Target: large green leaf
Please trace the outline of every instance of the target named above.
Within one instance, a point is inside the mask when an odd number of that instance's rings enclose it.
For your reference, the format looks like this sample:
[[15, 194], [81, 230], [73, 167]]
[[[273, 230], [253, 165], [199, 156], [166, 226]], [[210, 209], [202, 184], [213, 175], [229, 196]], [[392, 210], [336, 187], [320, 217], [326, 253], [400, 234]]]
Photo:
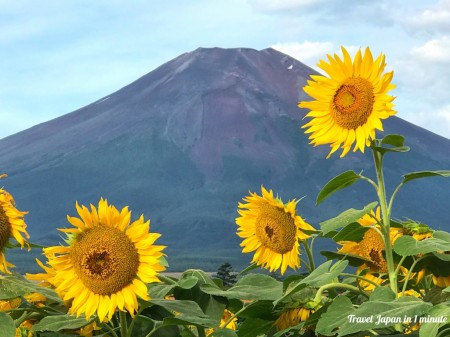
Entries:
[[410, 256], [420, 254], [424, 254], [439, 251], [450, 251], [450, 234], [446, 232], [441, 231], [437, 231], [433, 233], [433, 237], [423, 240], [419, 241], [411, 236], [403, 236], [397, 239], [394, 244], [394, 251], [398, 254], [402, 256]]
[[276, 305], [290, 296], [306, 287], [306, 286], [319, 287], [334, 281], [342, 272], [348, 265], [348, 261], [343, 260], [338, 262], [332, 266], [332, 261], [327, 261], [319, 266], [310, 274], [306, 277], [302, 279], [297, 282], [292, 282], [289, 286], [284, 295], [274, 301], [274, 305]]
[[18, 274], [12, 274], [10, 275], [2, 276], [0, 279], [0, 300], [13, 298], [36, 292], [42, 294], [47, 298], [55, 302], [62, 302], [56, 293], [52, 289], [39, 286], [37, 283], [28, 280], [22, 276]]
[[206, 284], [201, 285], [200, 289], [207, 294], [245, 300], [274, 300], [282, 295], [282, 283], [269, 276], [261, 274], [250, 274], [245, 276], [234, 285], [234, 286], [227, 290], [223, 290], [217, 287], [216, 285]]
[[94, 319], [87, 320], [83, 317], [77, 319], [74, 315], [65, 314], [63, 315], [47, 316], [43, 318], [37, 323], [33, 326], [32, 330], [36, 332], [49, 331], [59, 331], [67, 329], [78, 329], [85, 326], [93, 321]]
[[329, 181], [325, 185], [321, 190], [318, 195], [316, 201], [316, 205], [320, 203], [327, 198], [332, 194], [340, 190], [350, 186], [362, 177], [353, 171], [349, 170], [340, 174]]
[[13, 320], [10, 315], [7, 314], [3, 312], [0, 312], [0, 327], [1, 335], [4, 336], [15, 336], [15, 325]]
[[[375, 146], [373, 143], [371, 146], [372, 149], [384, 155], [387, 152], [406, 152], [410, 150], [409, 146], [404, 146], [404, 138], [402, 135], [394, 134], [393, 134], [385, 136], [381, 141], [375, 141]], [[388, 147], [383, 145], [389, 145]]]
[[420, 328], [419, 333], [419, 337], [435, 337], [441, 327], [449, 323], [450, 321], [450, 302], [445, 302], [447, 303], [442, 303], [434, 306], [428, 313], [428, 317], [433, 318], [438, 322], [431, 322], [423, 323]]
[[344, 270], [348, 265], [348, 261], [342, 260], [337, 262], [333, 265], [331, 265], [332, 261], [328, 261], [322, 264], [315, 269], [311, 274], [304, 278], [301, 282], [307, 285], [315, 287], [320, 287], [331, 282], [339, 276]]
[[240, 326], [237, 333], [239, 337], [249, 337], [266, 336], [268, 331], [274, 327], [273, 321], [267, 321], [262, 319], [256, 318], [246, 318]]
[[342, 260], [344, 259], [348, 261], [350, 266], [358, 267], [362, 265], [362, 264], [366, 262], [370, 262], [370, 260], [362, 257], [358, 255], [346, 253], [342, 253], [330, 251], [320, 251], [321, 255], [325, 256], [328, 260], [332, 260], [333, 259], [338, 260]]
[[[408, 319], [413, 319], [416, 315], [419, 316], [427, 313], [433, 307], [432, 304], [428, 303], [416, 298], [410, 297], [403, 297], [392, 301], [388, 300], [380, 301], [369, 301], [365, 302], [358, 308], [354, 311], [353, 316], [349, 316], [339, 330], [338, 337], [361, 331], [372, 329], [380, 329], [397, 325]], [[364, 320], [359, 322], [358, 318]]]
[[339, 228], [344, 227], [352, 223], [356, 222], [363, 216], [369, 213], [373, 209], [377, 206], [378, 202], [372, 202], [364, 207], [362, 210], [357, 210], [352, 208], [343, 212], [337, 216], [331, 219], [325, 221], [319, 224], [324, 235]]
[[402, 183], [404, 184], [412, 180], [429, 177], [433, 177], [437, 176], [444, 177], [450, 177], [450, 170], [437, 170], [435, 171], [419, 171], [406, 174], [404, 176]]
[[316, 326], [316, 332], [326, 336], [335, 336], [335, 331], [348, 322], [348, 316], [354, 313], [356, 309], [353, 306], [353, 304], [350, 299], [345, 296], [337, 296], [329, 306], [326, 312], [323, 313]]
[[204, 327], [211, 327], [219, 325], [219, 319], [214, 319], [204, 313], [200, 307], [196, 302], [187, 300], [167, 300], [155, 299], [148, 302], [150, 303], [162, 307], [168, 311], [174, 313], [174, 317], [165, 317], [163, 321], [163, 326], [172, 325], [200, 325]]
[[365, 234], [365, 233], [371, 228], [366, 226], [362, 226], [358, 223], [357, 222], [349, 224], [345, 227], [335, 235], [333, 237], [334, 242], [347, 241], [360, 242], [363, 238]]
[[187, 314], [199, 316], [206, 317], [206, 316], [196, 302], [185, 300], [170, 300], [158, 299], [154, 299], [149, 301], [149, 303], [160, 306], [169, 311], [174, 312], [178, 314]]

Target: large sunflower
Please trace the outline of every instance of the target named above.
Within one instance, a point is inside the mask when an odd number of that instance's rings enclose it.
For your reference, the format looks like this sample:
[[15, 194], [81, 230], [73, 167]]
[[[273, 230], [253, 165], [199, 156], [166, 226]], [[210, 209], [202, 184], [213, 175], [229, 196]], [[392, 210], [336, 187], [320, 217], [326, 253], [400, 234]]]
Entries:
[[238, 212], [240, 217], [236, 218], [236, 223], [238, 227], [237, 235], [244, 239], [241, 245], [243, 253], [256, 251], [252, 261], [272, 271], [281, 267], [281, 275], [286, 271], [287, 267], [296, 268], [300, 267], [299, 250], [299, 240], [304, 240], [311, 236], [303, 230], [314, 231], [314, 228], [303, 220], [300, 216], [296, 214], [296, 207], [297, 201], [293, 200], [285, 204], [278, 198], [274, 197], [272, 190], [268, 191], [261, 185], [262, 196], [250, 191], [250, 195], [242, 199], [247, 203], [238, 203]]
[[284, 311], [281, 314], [275, 322], [275, 326], [276, 326], [278, 331], [284, 330], [290, 327], [294, 327], [300, 323], [306, 321], [315, 310], [303, 307], [299, 307], [297, 308], [291, 308]]
[[[14, 265], [6, 261], [4, 251], [9, 242], [10, 238], [14, 238], [19, 243], [22, 248], [27, 244], [25, 238], [30, 238], [26, 230], [26, 224], [24, 221], [24, 215], [28, 213], [20, 211], [15, 207], [15, 203], [13, 197], [6, 191], [0, 188], [0, 271], [4, 273], [10, 273], [8, 267], [14, 267]], [[0, 178], [4, 176], [0, 174]]]
[[341, 157], [345, 156], [355, 142], [354, 151], [359, 150], [364, 153], [365, 146], [369, 146], [371, 140], [375, 138], [375, 129], [382, 130], [381, 120], [389, 117], [397, 113], [392, 109], [394, 97], [386, 93], [396, 87], [391, 83], [393, 71], [383, 74], [385, 66], [385, 56], [381, 53], [374, 61], [369, 47], [365, 49], [364, 55], [358, 50], [353, 61], [346, 49], [342, 46], [343, 60], [337, 55], [327, 55], [329, 63], [322, 59], [317, 65], [330, 76], [313, 75], [304, 88], [305, 92], [316, 100], [310, 101], [303, 101], [299, 103], [299, 108], [307, 108], [311, 110], [306, 116], [313, 119], [301, 127], [306, 128], [305, 133], [310, 133], [311, 144], [315, 146], [319, 145], [330, 144], [331, 150], [327, 158], [341, 147], [342, 151]]
[[66, 233], [68, 246], [56, 246], [43, 249], [50, 267], [44, 267], [49, 282], [54, 286], [56, 291], [64, 301], [71, 301], [70, 312], [78, 316], [84, 313], [87, 320], [96, 312], [101, 322], [106, 317], [110, 319], [117, 308], [133, 315], [138, 306], [137, 297], [148, 299], [146, 283], [158, 282], [157, 273], [165, 269], [160, 263], [164, 246], [158, 246], [152, 245], [161, 234], [149, 233], [149, 226], [150, 220], [145, 221], [143, 216], [130, 224], [131, 213], [126, 206], [120, 212], [113, 206], [108, 204], [107, 200], [100, 199], [97, 210], [92, 204], [89, 208], [75, 204], [79, 217], [66, 217], [75, 228], [59, 230]]

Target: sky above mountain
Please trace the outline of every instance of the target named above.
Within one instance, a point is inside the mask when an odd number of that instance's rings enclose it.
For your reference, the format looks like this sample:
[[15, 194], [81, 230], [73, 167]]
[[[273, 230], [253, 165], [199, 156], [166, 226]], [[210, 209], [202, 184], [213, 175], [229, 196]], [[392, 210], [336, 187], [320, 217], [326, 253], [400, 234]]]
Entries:
[[173, 0], [161, 1], [88, 1], [70, 0], [57, 2], [46, 0], [37, 2], [0, 0], [0, 138], [75, 110], [119, 89], [180, 54], [202, 47], [245, 47], [259, 49], [272, 47], [294, 57], [312, 67], [328, 53], [338, 52], [342, 44], [354, 54], [358, 47], [370, 46], [374, 54], [386, 53], [389, 70], [393, 69], [398, 116], [450, 139], [450, 0], [413, 1], [389, 0], [240, 0], [218, 1], [197, 0], [181, 2]]

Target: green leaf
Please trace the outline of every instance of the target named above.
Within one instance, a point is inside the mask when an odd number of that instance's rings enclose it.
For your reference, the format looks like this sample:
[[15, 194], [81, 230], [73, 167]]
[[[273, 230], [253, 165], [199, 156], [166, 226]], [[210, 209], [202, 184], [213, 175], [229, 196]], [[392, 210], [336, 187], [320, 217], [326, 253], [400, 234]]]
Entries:
[[395, 300], [396, 296], [392, 290], [390, 288], [386, 287], [376, 287], [370, 295], [370, 301], [391, 301]]
[[348, 261], [342, 260], [337, 262], [332, 266], [331, 265], [332, 261], [328, 261], [324, 263], [319, 266], [309, 275], [300, 282], [306, 284], [310, 286], [316, 287], [320, 287], [331, 282], [339, 276], [344, 270], [348, 265]]
[[163, 326], [172, 325], [189, 325], [191, 324], [196, 325], [200, 325], [204, 327], [210, 327], [218, 325], [219, 321], [212, 318], [205, 314], [196, 302], [192, 301], [184, 300], [163, 300], [156, 299], [148, 301], [150, 303], [162, 307], [168, 311], [173, 313], [176, 315], [173, 317], [168, 317], [164, 318], [163, 322]]
[[198, 278], [194, 276], [185, 276], [187, 277], [180, 278], [178, 282], [177, 281], [177, 286], [182, 288], [185, 289], [190, 289], [194, 287], [197, 283], [198, 282]]
[[[362, 303], [360, 307], [355, 310], [352, 316], [347, 317], [347, 321], [343, 324], [339, 330], [338, 337], [361, 331], [372, 329], [379, 329], [389, 327], [401, 323], [406, 319], [413, 319], [416, 315], [419, 316], [425, 314], [433, 307], [432, 304], [428, 303], [416, 298], [410, 297], [403, 297], [393, 301], [385, 300], [370, 301]], [[365, 318], [365, 321], [358, 321], [358, 318]]]
[[363, 238], [365, 233], [369, 230], [369, 227], [365, 226], [361, 226], [359, 223], [355, 222], [350, 224], [345, 227], [334, 236], [333, 237], [334, 242], [347, 241], [360, 242]]
[[348, 265], [348, 261], [342, 260], [344, 261], [338, 261], [335, 265], [331, 266], [332, 261], [327, 261], [317, 267], [313, 272], [303, 279], [298, 282], [293, 282], [289, 285], [290, 287], [285, 293], [284, 295], [274, 301], [274, 307], [279, 303], [295, 293], [301, 290], [307, 286], [318, 287], [329, 283], [336, 279]]
[[201, 270], [194, 269], [190, 269], [185, 271], [180, 278], [180, 279], [196, 277], [194, 278], [197, 278], [199, 284], [206, 284], [215, 285], [214, 281], [212, 279], [208, 274]]
[[93, 318], [87, 321], [84, 317], [78, 318], [72, 315], [65, 314], [63, 315], [47, 316], [43, 318], [37, 323], [33, 327], [33, 331], [39, 332], [46, 331], [60, 331], [66, 329], [78, 329], [85, 326], [95, 320]]
[[336, 259], [337, 260], [342, 260], [344, 259], [349, 262], [349, 265], [356, 267], [358, 267], [362, 265], [362, 264], [366, 262], [370, 262], [370, 260], [358, 255], [346, 253], [341, 253], [329, 251], [320, 251], [321, 255], [325, 256], [328, 260]]
[[162, 326], [179, 325], [196, 325], [201, 326], [207, 328], [217, 326], [219, 322], [208, 317], [202, 317], [191, 315], [178, 315], [180, 316], [170, 317], [164, 317]]
[[446, 232], [441, 231], [437, 231], [433, 233], [433, 237], [424, 240], [418, 241], [411, 236], [403, 236], [397, 239], [394, 244], [394, 251], [401, 256], [410, 256], [420, 254], [426, 254], [431, 252], [442, 251], [450, 251], [450, 234]]
[[[420, 328], [419, 333], [419, 337], [435, 337], [441, 327], [449, 323], [450, 321], [450, 302], [447, 302], [436, 305], [428, 312], [428, 316], [439, 321], [437, 322], [431, 322], [423, 323]], [[441, 322], [444, 321], [446, 322]]]
[[434, 171], [421, 171], [405, 174], [402, 183], [404, 184], [412, 180], [429, 177], [433, 177], [437, 176], [444, 177], [450, 177], [450, 170], [438, 170]]
[[170, 300], [158, 299], [154, 299], [147, 302], [151, 303], [151, 304], [160, 306], [167, 310], [172, 312], [176, 312], [179, 314], [190, 314], [199, 316], [206, 317], [201, 309], [196, 302], [185, 300]]
[[353, 171], [349, 170], [340, 174], [332, 179], [328, 182], [326, 184], [321, 190], [318, 195], [316, 201], [316, 206], [335, 192], [352, 185], [354, 183], [362, 177]]
[[236, 331], [229, 329], [216, 329], [218, 330], [214, 330], [214, 332], [210, 335], [208, 336], [215, 337], [238, 337], [238, 334], [237, 336]]
[[11, 316], [3, 312], [0, 312], [0, 329], [2, 336], [15, 336], [15, 326], [14, 321], [11, 317]]
[[245, 276], [232, 287], [226, 291], [222, 290], [216, 286], [212, 286], [209, 284], [204, 284], [200, 287], [202, 291], [208, 294], [213, 295], [244, 300], [274, 300], [282, 295], [282, 283], [269, 276], [261, 274], [250, 274]]
[[[380, 140], [376, 140], [372, 143], [370, 147], [375, 151], [379, 152], [383, 155], [388, 152], [406, 152], [410, 150], [409, 146], [404, 146], [404, 138], [402, 135], [392, 134], [393, 135], [388, 135], [384, 137], [380, 142]], [[382, 146], [384, 145], [389, 145], [387, 146]]]
[[396, 147], [403, 147], [405, 138], [401, 135], [395, 134], [391, 134], [386, 136], [381, 140], [380, 144], [382, 145], [387, 144], [385, 145], [390, 145]]
[[240, 312], [239, 317], [254, 318], [260, 318], [260, 319], [272, 321], [276, 319], [276, 317], [273, 311], [273, 305], [272, 301], [263, 301], [259, 300], [261, 301], [256, 301], [249, 304]]
[[17, 297], [36, 292], [42, 294], [47, 298], [55, 302], [62, 302], [54, 290], [40, 286], [36, 283], [28, 280], [22, 276], [18, 274], [12, 274], [4, 276], [0, 276], [0, 300], [9, 299]]
[[267, 321], [262, 319], [256, 318], [249, 318], [244, 320], [242, 324], [239, 326], [238, 335], [240, 337], [249, 337], [266, 336], [268, 331], [273, 327], [273, 321]]
[[378, 203], [376, 202], [372, 202], [364, 207], [362, 210], [357, 210], [352, 208], [343, 212], [337, 216], [331, 219], [325, 221], [319, 224], [324, 235], [339, 228], [344, 227], [352, 223], [357, 222], [360, 218], [366, 214], [370, 213], [370, 211], [376, 207]]
[[333, 336], [335, 335], [334, 331], [348, 322], [348, 316], [354, 313], [356, 309], [354, 308], [352, 303], [350, 299], [345, 296], [337, 296], [329, 306], [326, 312], [323, 313], [316, 326], [316, 332], [326, 336]]

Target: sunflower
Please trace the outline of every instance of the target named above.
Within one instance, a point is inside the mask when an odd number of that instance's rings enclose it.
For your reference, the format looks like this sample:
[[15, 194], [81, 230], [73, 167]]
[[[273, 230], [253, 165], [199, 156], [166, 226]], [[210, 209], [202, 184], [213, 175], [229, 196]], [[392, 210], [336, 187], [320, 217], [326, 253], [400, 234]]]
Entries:
[[[15, 266], [5, 260], [4, 251], [9, 242], [10, 238], [14, 238], [19, 243], [22, 248], [29, 243], [24, 238], [30, 238], [26, 230], [27, 225], [24, 221], [24, 215], [28, 213], [20, 211], [15, 207], [15, 203], [13, 197], [6, 191], [0, 188], [0, 271], [4, 273], [10, 273], [8, 268]], [[0, 175], [1, 178], [6, 175]]]
[[[343, 246], [337, 251], [340, 253], [346, 253], [356, 255], [363, 258], [367, 261], [359, 267], [357, 271], [358, 274], [364, 274], [363, 277], [372, 282], [368, 282], [363, 280], [359, 280], [359, 284], [366, 290], [372, 290], [376, 286], [372, 283], [381, 284], [384, 280], [378, 275], [373, 274], [382, 274], [387, 272], [387, 264], [383, 252], [385, 248], [384, 240], [383, 239], [379, 232], [380, 228], [379, 224], [380, 220], [380, 208], [378, 207], [375, 212], [373, 211], [365, 215], [358, 220], [359, 224], [364, 227], [369, 227], [360, 242], [348, 241], [337, 242]], [[399, 237], [403, 235], [402, 229], [390, 227], [390, 239], [392, 244]]]
[[294, 308], [288, 309], [282, 312], [282, 313], [275, 322], [275, 326], [276, 326], [278, 331], [284, 330], [290, 327], [293, 327], [297, 325], [302, 322], [305, 322], [315, 310], [314, 309], [310, 309], [303, 307]]
[[[123, 311], [127, 311], [133, 316], [138, 307], [137, 296], [143, 299], [149, 299], [146, 283], [158, 282], [157, 273], [165, 269], [160, 262], [165, 247], [152, 245], [161, 234], [149, 233], [149, 220], [145, 221], [143, 216], [130, 224], [131, 213], [126, 206], [120, 212], [113, 206], [108, 204], [107, 200], [101, 199], [98, 205], [98, 209], [91, 205], [90, 210], [84, 206], [75, 205], [80, 218], [67, 216], [68, 221], [75, 227], [59, 230], [66, 233], [68, 246], [54, 246], [43, 249], [50, 267], [43, 266], [48, 280], [54, 287], [59, 296], [70, 303], [69, 312], [80, 316], [83, 312], [87, 320], [96, 312], [100, 322], [111, 318], [117, 308]], [[43, 279], [42, 275], [33, 279]]]
[[302, 126], [307, 134], [311, 134], [309, 138], [314, 146], [330, 144], [331, 150], [327, 158], [341, 147], [342, 151], [341, 157], [345, 156], [355, 142], [354, 151], [359, 150], [364, 153], [365, 146], [369, 146], [371, 140], [375, 139], [375, 129], [383, 130], [381, 121], [397, 113], [392, 109], [394, 97], [386, 93], [396, 86], [390, 83], [393, 76], [393, 71], [383, 74], [385, 66], [385, 56], [381, 53], [374, 61], [369, 47], [365, 49], [364, 55], [358, 50], [353, 61], [345, 48], [341, 47], [343, 55], [343, 60], [337, 55], [327, 55], [329, 63], [323, 60], [318, 63], [318, 67], [325, 71], [330, 76], [313, 75], [304, 88], [305, 92], [316, 100], [310, 101], [301, 101], [298, 107], [310, 109], [306, 116], [312, 118], [309, 122]]
[[281, 275], [285, 272], [288, 266], [294, 269], [300, 267], [299, 252], [299, 240], [304, 240], [311, 236], [303, 230], [314, 231], [314, 228], [303, 220], [300, 216], [296, 214], [296, 205], [298, 201], [293, 200], [285, 204], [278, 198], [274, 197], [272, 190], [268, 191], [261, 185], [262, 196], [250, 191], [250, 195], [242, 199], [247, 203], [238, 203], [238, 212], [240, 217], [236, 218], [236, 223], [238, 227], [237, 235], [244, 239], [241, 245], [243, 253], [255, 252], [252, 262], [267, 268], [271, 271], [273, 271], [281, 267]]
[[[227, 309], [225, 309], [222, 316], [220, 324], [220, 328], [225, 329], [237, 330], [237, 317], [233, 317], [234, 315], [232, 312]], [[211, 328], [206, 331], [206, 336], [210, 336], [213, 337], [214, 328]], [[231, 319], [230, 323], [228, 321]]]

